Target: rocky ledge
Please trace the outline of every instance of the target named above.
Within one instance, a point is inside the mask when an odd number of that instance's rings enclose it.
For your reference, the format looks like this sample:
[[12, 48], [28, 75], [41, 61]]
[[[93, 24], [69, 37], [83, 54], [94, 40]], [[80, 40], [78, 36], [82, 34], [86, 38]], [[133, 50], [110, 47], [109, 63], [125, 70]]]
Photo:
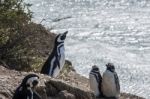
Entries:
[[[40, 81], [39, 85], [36, 90], [42, 97], [42, 99], [96, 99], [93, 94], [90, 90], [89, 88], [88, 79], [78, 74], [74, 71], [69, 71], [69, 73], [65, 73], [61, 74], [58, 78], [54, 79], [42, 74], [36, 73], [36, 74], [40, 76]], [[13, 95], [14, 91], [18, 85], [19, 84], [20, 84], [23, 78], [28, 74], [33, 73], [34, 72], [20, 72], [13, 70], [6, 69], [5, 67], [1, 66], [0, 67], [0, 99], [11, 99]], [[129, 94], [125, 93], [121, 93], [121, 95], [120, 99], [144, 99], [144, 98]], [[100, 99], [105, 99], [103, 98], [102, 98]]]

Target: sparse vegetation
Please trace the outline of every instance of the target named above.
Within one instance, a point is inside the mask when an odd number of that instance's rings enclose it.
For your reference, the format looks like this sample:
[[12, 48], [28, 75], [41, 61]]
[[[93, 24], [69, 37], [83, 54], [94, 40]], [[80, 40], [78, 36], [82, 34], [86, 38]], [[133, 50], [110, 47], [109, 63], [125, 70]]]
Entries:
[[2, 0], [0, 2], [0, 48], [0, 63], [8, 67], [9, 68], [20, 70], [30, 71], [31, 70], [38, 71], [40, 68], [45, 58], [48, 54], [53, 45], [50, 43], [52, 42], [55, 35], [50, 33], [45, 29], [42, 25], [33, 23], [31, 21], [32, 16], [32, 12], [29, 10], [30, 4], [26, 4], [22, 1], [24, 0], [3, 0], [3, 3]]

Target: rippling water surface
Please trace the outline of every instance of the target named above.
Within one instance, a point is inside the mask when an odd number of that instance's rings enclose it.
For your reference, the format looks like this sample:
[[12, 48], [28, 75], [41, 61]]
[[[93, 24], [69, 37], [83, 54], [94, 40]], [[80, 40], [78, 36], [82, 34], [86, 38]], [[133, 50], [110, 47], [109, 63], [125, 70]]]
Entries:
[[65, 44], [66, 48], [66, 55], [67, 59], [71, 60], [77, 72], [83, 75], [88, 77], [88, 74], [93, 64], [97, 64], [102, 72], [106, 69], [104, 65], [108, 62], [113, 62], [116, 66], [116, 70], [119, 76], [121, 85], [121, 91], [126, 92], [132, 93], [150, 99], [150, 38], [150, 1], [146, 0], [26, 0], [26, 2], [30, 2], [34, 5], [30, 8], [34, 13], [33, 21], [40, 23], [40, 22], [44, 25], [50, 28], [52, 27], [54, 32], [60, 33], [66, 30], [70, 30]]

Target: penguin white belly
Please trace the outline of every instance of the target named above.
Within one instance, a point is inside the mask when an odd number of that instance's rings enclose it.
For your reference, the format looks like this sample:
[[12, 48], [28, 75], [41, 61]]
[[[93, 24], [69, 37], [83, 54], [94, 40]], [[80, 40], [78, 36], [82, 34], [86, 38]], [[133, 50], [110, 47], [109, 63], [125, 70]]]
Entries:
[[[59, 75], [60, 71], [60, 69], [58, 65], [54, 68], [54, 71], [53, 68], [55, 60], [56, 62], [56, 57], [54, 57], [51, 62], [51, 65], [49, 75], [50, 75], [55, 78]], [[53, 71], [53, 75], [52, 72], [52, 70]], [[61, 67], [61, 66], [60, 65], [60, 67]]]
[[56, 78], [59, 74], [60, 72], [60, 70], [58, 66], [57, 66], [54, 71], [52, 77]]
[[117, 93], [116, 87], [114, 75], [113, 73], [107, 70], [106, 70], [103, 75], [102, 84], [102, 90], [104, 95], [108, 97], [117, 97], [118, 95], [118, 91]]
[[[54, 78], [58, 76], [63, 67], [65, 63], [65, 51], [64, 46], [60, 47], [62, 45], [59, 45], [57, 49], [58, 56], [59, 57], [58, 60], [59, 58], [58, 62], [59, 60], [60, 69], [57, 63], [57, 65], [53, 71], [52, 77], [54, 77]], [[50, 73], [52, 73], [52, 68], [54, 65], [53, 66], [55, 59], [56, 61], [56, 58], [57, 56], [56, 56], [52, 59], [51, 64]]]
[[60, 56], [61, 54], [60, 58], [59, 63], [60, 61], [60, 71], [62, 69], [65, 63], [65, 51], [64, 46], [60, 48]]
[[90, 84], [90, 87], [93, 92], [94, 92], [95, 96], [99, 96], [100, 94], [99, 89], [99, 85], [97, 84], [99, 84], [96, 79], [94, 75], [90, 74], [89, 77], [90, 82], [89, 80]]

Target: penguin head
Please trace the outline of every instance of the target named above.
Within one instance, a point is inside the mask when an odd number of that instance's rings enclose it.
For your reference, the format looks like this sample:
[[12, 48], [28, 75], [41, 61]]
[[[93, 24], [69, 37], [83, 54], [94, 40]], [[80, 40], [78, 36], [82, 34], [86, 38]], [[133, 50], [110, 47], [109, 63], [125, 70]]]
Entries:
[[106, 64], [107, 70], [108, 70], [112, 72], [115, 72], [115, 68], [113, 63], [108, 63]]
[[93, 67], [92, 65], [92, 70], [95, 71], [99, 71], [99, 70], [98, 66], [94, 65]]
[[29, 88], [27, 87], [34, 88], [38, 85], [39, 81], [39, 76], [35, 74], [30, 74], [26, 76], [23, 80], [21, 84], [22, 87], [25, 88]]
[[65, 32], [61, 34], [58, 34], [55, 41], [57, 43], [63, 43], [66, 38], [66, 36], [68, 32], [68, 31]]

